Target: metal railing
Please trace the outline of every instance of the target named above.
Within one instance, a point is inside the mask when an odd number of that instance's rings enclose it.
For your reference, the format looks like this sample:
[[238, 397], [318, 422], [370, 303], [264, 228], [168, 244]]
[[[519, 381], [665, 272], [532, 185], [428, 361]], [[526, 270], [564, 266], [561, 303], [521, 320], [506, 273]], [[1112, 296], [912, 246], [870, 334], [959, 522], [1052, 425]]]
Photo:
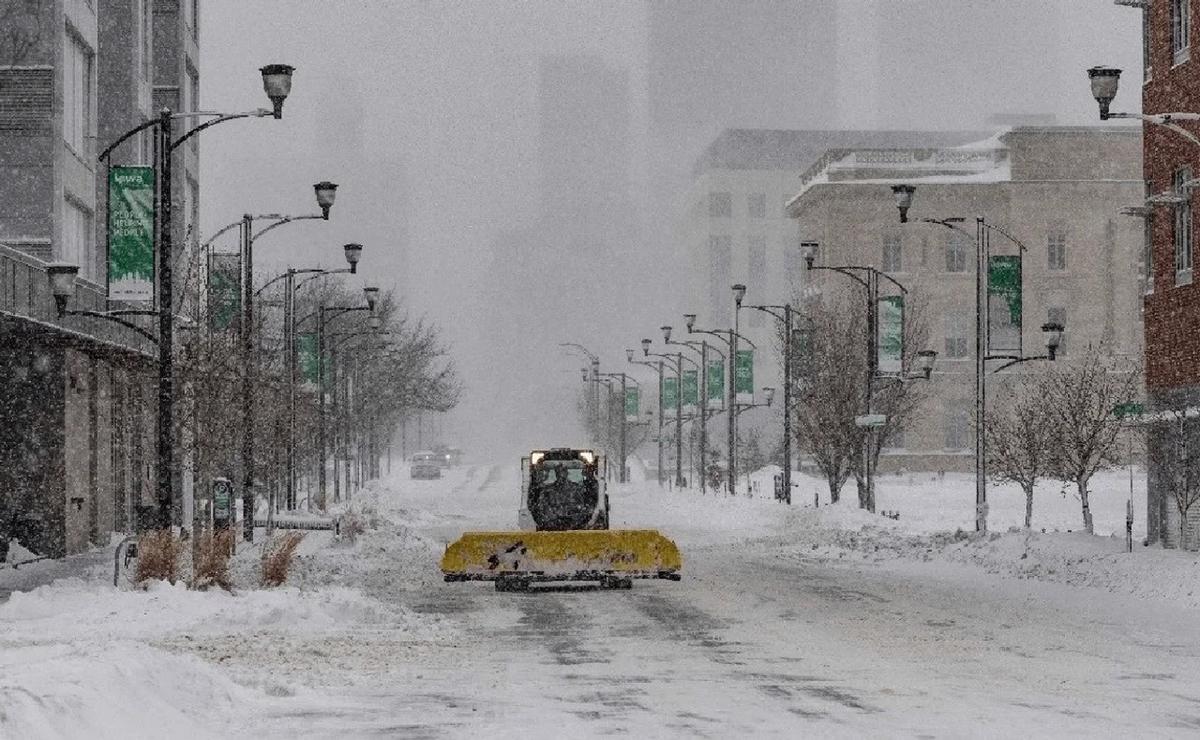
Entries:
[[[81, 316], [58, 317], [47, 274], [47, 263], [15, 248], [0, 244], [0, 313], [30, 320], [62, 332], [113, 345], [117, 348], [153, 355], [153, 345], [129, 329], [105, 320]], [[122, 302], [108, 303], [103, 287], [80, 279], [72, 303], [72, 309], [99, 311], [133, 306]], [[153, 330], [148, 320], [145, 328]]]

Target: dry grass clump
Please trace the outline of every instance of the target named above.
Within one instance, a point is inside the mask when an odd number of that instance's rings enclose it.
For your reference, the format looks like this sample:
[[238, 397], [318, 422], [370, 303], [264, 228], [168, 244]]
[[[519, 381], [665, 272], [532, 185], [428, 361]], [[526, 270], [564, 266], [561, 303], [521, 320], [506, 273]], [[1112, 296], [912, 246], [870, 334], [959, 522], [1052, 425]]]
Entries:
[[229, 562], [231, 557], [234, 532], [228, 528], [214, 533], [206, 531], [198, 536], [193, 553], [194, 558], [192, 588], [203, 590], [216, 586], [228, 591], [233, 590], [229, 567]]
[[352, 543], [356, 541], [358, 536], [366, 532], [367, 527], [367, 523], [364, 517], [355, 512], [351, 511], [343, 515], [340, 520], [338, 536], [347, 542]]
[[290, 532], [269, 541], [264, 548], [261, 566], [261, 582], [263, 587], [273, 587], [281, 585], [286, 582], [295, 551], [304, 537], [304, 533], [296, 532]]
[[185, 548], [185, 543], [173, 534], [169, 528], [142, 533], [138, 539], [138, 553], [135, 583], [143, 583], [150, 580], [165, 580], [172, 584], [178, 580], [180, 560]]

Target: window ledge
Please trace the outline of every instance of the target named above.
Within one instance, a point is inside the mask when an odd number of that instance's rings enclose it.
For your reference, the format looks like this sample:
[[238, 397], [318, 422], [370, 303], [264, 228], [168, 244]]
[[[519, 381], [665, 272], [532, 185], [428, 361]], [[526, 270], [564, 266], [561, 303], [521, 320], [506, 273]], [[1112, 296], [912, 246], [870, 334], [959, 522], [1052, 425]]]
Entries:
[[1173, 52], [1173, 56], [1172, 69], [1190, 61], [1190, 48], [1186, 48]]
[[1175, 278], [1175, 283], [1176, 287], [1180, 287], [1190, 285], [1192, 282], [1192, 270], [1190, 269], [1180, 270], [1176, 271]]

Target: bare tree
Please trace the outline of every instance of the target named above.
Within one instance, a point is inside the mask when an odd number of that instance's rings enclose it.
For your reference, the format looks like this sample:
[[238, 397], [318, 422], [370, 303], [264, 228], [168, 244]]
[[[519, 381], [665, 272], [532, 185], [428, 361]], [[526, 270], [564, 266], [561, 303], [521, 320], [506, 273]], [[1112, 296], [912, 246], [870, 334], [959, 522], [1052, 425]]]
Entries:
[[860, 438], [853, 417], [861, 412], [863, 396], [862, 381], [865, 371], [865, 356], [861, 343], [852, 339], [865, 336], [865, 320], [858, 305], [842, 299], [826, 305], [811, 300], [806, 307], [798, 339], [786, 344], [793, 353], [793, 407], [789, 411], [793, 416], [797, 446], [811, 456], [814, 464], [826, 480], [832, 502], [839, 502], [841, 489], [853, 471], [853, 457]]
[[1089, 347], [1085, 355], [1076, 362], [1059, 361], [1051, 372], [1047, 373], [1044, 395], [1050, 422], [1055, 428], [1058, 449], [1055, 478], [1076, 484], [1081, 504], [1084, 527], [1088, 533], [1094, 532], [1088, 487], [1091, 477], [1100, 470], [1112, 467], [1120, 462], [1117, 441], [1121, 428], [1113, 419], [1113, 407], [1139, 395], [1140, 372], [1130, 363], [1113, 361], [1103, 354], [1102, 347]]
[[1031, 528], [1035, 485], [1039, 480], [1052, 476], [1057, 471], [1058, 427], [1054, 422], [1046, 401], [1046, 376], [1042, 373], [1025, 373], [1017, 377], [1003, 403], [989, 414], [985, 430], [989, 474], [997, 480], [1019, 484], [1025, 495], [1025, 529]]
[[[812, 301], [806, 303], [800, 341], [791, 342], [795, 372], [794, 414], [797, 442], [810, 456], [828, 483], [832, 502], [839, 501], [841, 488], [852, 474], [857, 481], [860, 507], [874, 512], [875, 504], [866, 484], [866, 434], [872, 434], [874, 440], [883, 440], [895, 435], [907, 425], [924, 397], [923, 388], [902, 378], [883, 376], [872, 380], [872, 410], [887, 417], [883, 426], [870, 430], [857, 427], [854, 419], [865, 412], [867, 385], [867, 326], [861, 296], [851, 294], [823, 303]], [[928, 328], [921, 305], [911, 302], [906, 308], [903, 357], [904, 368], [914, 368], [916, 353], [926, 346]], [[872, 444], [870, 465], [876, 468], [882, 445]]]
[[1176, 405], [1165, 411], [1163, 419], [1155, 424], [1160, 437], [1157, 444], [1149, 445], [1151, 461], [1160, 472], [1159, 481], [1168, 490], [1179, 516], [1179, 548], [1184, 549], [1188, 548], [1187, 525], [1189, 512], [1200, 502], [1200, 423], [1194, 418], [1188, 418], [1184, 405]]

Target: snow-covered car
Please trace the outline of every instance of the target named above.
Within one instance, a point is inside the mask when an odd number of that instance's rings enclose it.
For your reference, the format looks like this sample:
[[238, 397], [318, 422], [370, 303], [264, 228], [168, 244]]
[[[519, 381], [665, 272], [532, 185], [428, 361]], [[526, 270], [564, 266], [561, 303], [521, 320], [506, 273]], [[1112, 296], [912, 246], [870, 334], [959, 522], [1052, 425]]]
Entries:
[[438, 455], [431, 451], [419, 452], [413, 455], [410, 467], [410, 478], [415, 479], [440, 479], [442, 472], [442, 467]]

